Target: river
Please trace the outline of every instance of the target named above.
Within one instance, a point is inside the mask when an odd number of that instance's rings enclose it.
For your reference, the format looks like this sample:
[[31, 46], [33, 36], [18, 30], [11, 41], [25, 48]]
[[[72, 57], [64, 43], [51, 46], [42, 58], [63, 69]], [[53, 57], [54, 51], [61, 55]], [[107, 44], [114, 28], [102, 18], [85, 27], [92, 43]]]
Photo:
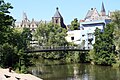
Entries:
[[100, 66], [88, 64], [83, 64], [79, 63], [75, 64], [65, 64], [62, 62], [57, 61], [43, 60], [38, 60], [36, 61], [35, 59], [35, 63], [36, 65], [29, 68], [29, 70], [32, 74], [41, 78], [44, 80], [120, 80], [120, 69], [115, 69], [109, 66]]

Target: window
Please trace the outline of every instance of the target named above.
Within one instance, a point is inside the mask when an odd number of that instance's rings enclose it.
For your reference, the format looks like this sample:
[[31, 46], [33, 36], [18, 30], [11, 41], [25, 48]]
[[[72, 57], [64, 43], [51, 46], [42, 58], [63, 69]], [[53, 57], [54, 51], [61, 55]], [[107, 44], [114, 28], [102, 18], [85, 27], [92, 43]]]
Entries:
[[33, 23], [32, 26], [33, 27], [34, 27]]
[[32, 32], [35, 32], [34, 28], [32, 28]]
[[56, 19], [56, 23], [58, 23], [58, 19]]
[[71, 37], [71, 40], [74, 40], [74, 37]]
[[82, 37], [86, 36], [84, 35], [83, 33]]

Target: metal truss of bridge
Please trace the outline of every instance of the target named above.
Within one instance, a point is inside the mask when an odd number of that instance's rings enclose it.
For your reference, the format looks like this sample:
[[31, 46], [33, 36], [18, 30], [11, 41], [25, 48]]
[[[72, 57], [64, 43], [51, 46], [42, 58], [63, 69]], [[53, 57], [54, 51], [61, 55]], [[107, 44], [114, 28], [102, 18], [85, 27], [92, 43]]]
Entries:
[[29, 49], [26, 51], [25, 52], [25, 53], [29, 53], [40, 52], [48, 52], [61, 51], [81, 51], [85, 52], [91, 50], [89, 49], [81, 48], [73, 46], [38, 46], [36, 47], [32, 48], [34, 49]]

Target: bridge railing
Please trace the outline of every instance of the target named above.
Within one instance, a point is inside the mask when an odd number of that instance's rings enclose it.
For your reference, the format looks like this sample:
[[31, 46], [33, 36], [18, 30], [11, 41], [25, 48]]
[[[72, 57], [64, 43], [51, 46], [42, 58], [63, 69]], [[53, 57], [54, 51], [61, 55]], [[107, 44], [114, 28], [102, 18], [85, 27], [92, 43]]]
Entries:
[[77, 47], [75, 46], [35, 46], [31, 48], [26, 50], [25, 53], [39, 52], [43, 52], [54, 51], [89, 51], [91, 49]]
[[51, 50], [49, 49], [55, 50], [68, 49], [84, 49], [79, 47], [73, 46], [36, 46], [35, 45], [34, 50]]

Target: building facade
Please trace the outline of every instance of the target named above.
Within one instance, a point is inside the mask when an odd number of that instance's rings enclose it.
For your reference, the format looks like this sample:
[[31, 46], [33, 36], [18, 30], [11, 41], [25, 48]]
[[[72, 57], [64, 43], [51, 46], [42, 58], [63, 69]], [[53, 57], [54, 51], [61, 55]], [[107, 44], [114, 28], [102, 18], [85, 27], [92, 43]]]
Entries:
[[95, 42], [95, 38], [94, 33], [96, 28], [98, 28], [102, 31], [100, 32], [104, 32], [104, 28], [106, 27], [106, 23], [107, 24], [112, 21], [109, 19], [104, 19], [106, 20], [101, 20], [86, 22], [82, 22], [80, 26], [85, 29], [84, 30], [85, 43], [84, 47], [90, 49], [94, 48], [92, 46]]
[[40, 22], [39, 21], [35, 21], [34, 18], [30, 21], [27, 16], [26, 13], [23, 13], [23, 18], [21, 22], [15, 22], [15, 27], [18, 28], [30, 28], [31, 31], [35, 31], [38, 26]]
[[96, 8], [91, 8], [91, 10], [88, 10], [88, 11], [84, 19], [85, 20], [81, 20], [80, 25], [80, 30], [68, 31], [67, 35], [68, 33], [68, 36], [66, 38], [68, 42], [75, 42], [73, 43], [77, 44], [81, 46], [81, 48], [87, 49], [91, 49], [94, 47], [92, 46], [95, 42], [95, 38], [94, 33], [96, 28], [102, 29], [101, 30], [103, 33], [104, 29], [109, 22], [111, 22], [111, 20], [109, 16], [107, 15], [106, 14], [105, 7], [104, 9], [104, 4], [102, 3], [101, 11], [99, 14]]
[[92, 8], [89, 10], [88, 11], [84, 19], [85, 23], [86, 21], [90, 21], [101, 20], [110, 19], [110, 16], [106, 14], [106, 10], [105, 9], [103, 1], [102, 4], [100, 13], [98, 12], [96, 8]]
[[52, 21], [53, 23], [58, 25], [64, 28], [66, 28], [66, 24], [65, 26], [63, 18], [61, 15], [58, 9], [58, 8], [57, 6], [56, 11], [53, 17], [52, 16]]
[[30, 21], [27, 16], [25, 12], [23, 12], [23, 18], [21, 22], [15, 22], [15, 28], [22, 28], [27, 27], [25, 28], [30, 28], [31, 31], [35, 31], [39, 24], [42, 23], [48, 23], [53, 22], [51, 23], [56, 24], [64, 28], [66, 28], [66, 25], [64, 24], [64, 20], [60, 13], [58, 9], [58, 8], [57, 6], [55, 14], [53, 15], [55, 16], [53, 16], [51, 21], [41, 21], [43, 20], [39, 21], [35, 21], [34, 18]]

